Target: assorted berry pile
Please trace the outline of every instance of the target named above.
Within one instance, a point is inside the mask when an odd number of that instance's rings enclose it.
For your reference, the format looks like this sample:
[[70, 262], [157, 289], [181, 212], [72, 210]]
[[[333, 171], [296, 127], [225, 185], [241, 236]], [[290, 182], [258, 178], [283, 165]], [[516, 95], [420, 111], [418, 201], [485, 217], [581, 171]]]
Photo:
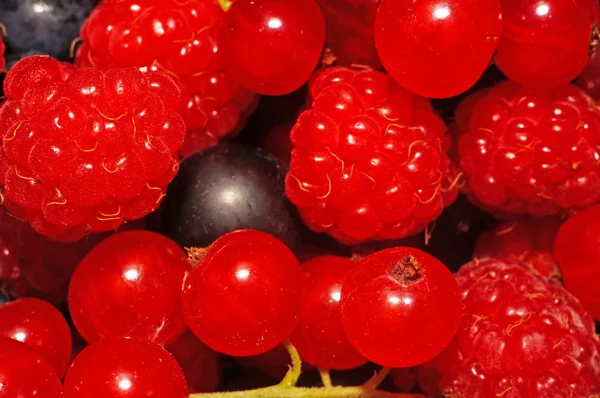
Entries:
[[377, 398], [600, 398], [600, 131], [600, 2], [593, 0], [46, 0], [0, 3], [0, 315], [0, 398]]

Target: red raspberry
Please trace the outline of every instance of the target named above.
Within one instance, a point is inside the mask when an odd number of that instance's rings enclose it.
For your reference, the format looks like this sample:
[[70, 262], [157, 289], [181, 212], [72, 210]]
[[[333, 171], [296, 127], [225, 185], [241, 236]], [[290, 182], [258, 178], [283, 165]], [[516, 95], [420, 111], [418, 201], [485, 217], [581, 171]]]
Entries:
[[477, 241], [474, 257], [480, 259], [492, 257], [497, 258], [506, 258], [512, 261], [521, 263], [552, 283], [560, 283], [561, 275], [558, 265], [553, 253], [554, 247], [554, 242], [561, 224], [560, 218], [554, 217], [543, 217], [541, 218], [527, 218], [501, 224], [494, 230], [483, 233]]
[[529, 397], [547, 398], [590, 397], [600, 394], [600, 341], [596, 335], [593, 322], [576, 298], [563, 288], [549, 283], [520, 264], [493, 259], [466, 264], [456, 275], [462, 294], [464, 310], [459, 330], [454, 340], [448, 348], [422, 370], [431, 377], [437, 373], [438, 386], [442, 392], [454, 397], [477, 398], [502, 397], [506, 398]]
[[76, 64], [83, 67], [93, 67], [105, 70], [120, 66], [134, 66], [164, 71], [175, 78], [186, 90], [186, 98], [182, 112], [188, 131], [181, 155], [185, 156], [197, 150], [214, 144], [221, 139], [239, 132], [257, 105], [257, 95], [242, 87], [225, 70], [224, 58], [220, 49], [220, 29], [224, 12], [214, 0], [104, 0], [84, 23], [81, 32], [83, 43], [77, 53]]
[[[473, 104], [467, 129], [459, 139], [458, 148], [459, 161], [466, 181], [464, 191], [475, 204], [502, 217], [516, 214], [549, 215], [566, 212], [571, 209], [584, 207], [600, 200], [600, 113], [593, 100], [577, 87], [569, 85], [552, 90], [527, 89], [507, 81], [491, 88]], [[458, 122], [464, 128], [464, 114]]]
[[185, 124], [175, 109], [179, 108], [181, 96], [178, 86], [164, 73], [150, 71], [144, 74], [136, 68], [114, 69], [104, 73], [96, 70], [73, 70], [48, 57], [35, 56], [24, 59], [12, 67], [6, 78], [4, 87], [7, 99], [0, 109], [0, 136], [4, 139], [0, 153], [0, 199], [15, 217], [28, 221], [37, 232], [55, 240], [74, 241], [91, 232], [114, 230], [127, 220], [136, 220], [155, 210], [163, 197], [167, 186], [178, 170], [178, 152], [185, 134]]
[[386, 74], [369, 69], [356, 70], [345, 67], [333, 67], [319, 70], [310, 81], [312, 108], [302, 112], [290, 134], [294, 146], [290, 170], [286, 182], [286, 191], [290, 200], [299, 207], [300, 213], [306, 224], [315, 231], [328, 233], [343, 243], [353, 244], [369, 240], [397, 239], [416, 233], [438, 217], [444, 208], [456, 198], [456, 182], [445, 151], [446, 128], [442, 120], [434, 114], [428, 100], [408, 92], [393, 82]]

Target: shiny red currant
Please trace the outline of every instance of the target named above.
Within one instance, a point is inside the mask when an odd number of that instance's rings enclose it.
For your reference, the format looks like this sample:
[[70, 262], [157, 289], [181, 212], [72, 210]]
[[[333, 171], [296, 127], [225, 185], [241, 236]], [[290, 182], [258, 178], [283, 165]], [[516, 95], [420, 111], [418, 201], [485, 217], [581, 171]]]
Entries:
[[301, 87], [307, 81], [318, 64], [325, 41], [325, 22], [321, 11], [315, 0], [297, 0], [291, 1], [269, 0], [235, 0], [226, 13], [223, 40], [228, 60], [227, 67], [234, 77], [244, 86], [257, 93], [268, 95], [281, 95], [289, 93]]
[[25, 344], [8, 338], [0, 337], [0, 398], [62, 398], [61, 384], [51, 364], [37, 351]]
[[382, 63], [388, 72], [400, 85], [416, 94], [433, 98], [443, 98], [458, 95], [473, 86], [488, 66], [500, 38], [502, 27], [501, 7], [500, 0], [383, 0], [378, 10], [375, 25], [375, 44]]
[[600, 54], [597, 54], [587, 65], [582, 72], [578, 77], [575, 84], [580, 87], [591, 97], [596, 101], [600, 101]]
[[186, 326], [181, 309], [181, 289], [185, 273], [191, 269], [185, 254], [176, 243], [167, 238], [149, 231], [128, 231], [111, 236], [94, 248], [79, 264], [71, 280], [68, 299], [70, 312], [74, 323], [81, 335], [90, 343], [105, 337], [137, 337], [146, 338], [159, 344], [172, 342], [185, 332]]
[[36, 350], [54, 367], [57, 376], [63, 376], [71, 359], [72, 345], [72, 338], [68, 324], [60, 312], [52, 305], [44, 301], [33, 298], [23, 298], [5, 304], [0, 307], [0, 336], [14, 339], [24, 343]]
[[135, 338], [116, 338], [101, 340], [85, 348], [74, 360], [67, 372], [64, 382], [64, 398], [145, 398], [149, 397], [164, 398], [189, 398], [189, 393], [184, 374], [174, 358], [162, 347], [149, 341]]
[[600, 204], [585, 209], [565, 221], [559, 230], [555, 241], [554, 252], [563, 276], [565, 287], [579, 299], [593, 318], [600, 321], [600, 296], [598, 292], [598, 281], [600, 281]]
[[582, 71], [589, 59], [589, 55], [595, 51], [592, 43], [598, 35], [597, 26], [598, 5], [597, 1], [579, 0], [502, 0], [502, 10], [504, 22], [504, 30], [495, 57], [496, 64], [508, 78], [522, 85], [543, 88], [553, 88], [569, 83]]
[[304, 292], [304, 278], [297, 259], [285, 245], [271, 235], [255, 230], [240, 230], [225, 235], [218, 239], [210, 246], [197, 266], [185, 280], [182, 303], [185, 317], [191, 329], [200, 340], [216, 351], [235, 356], [248, 356], [260, 354], [274, 348], [290, 335], [297, 324], [303, 304]]
[[457, 331], [461, 314], [461, 299], [458, 286], [452, 274], [441, 262], [426, 253], [416, 249], [405, 247], [397, 247], [378, 252], [363, 258], [350, 274], [344, 283], [341, 300], [341, 313], [342, 325], [349, 340], [357, 350], [371, 361], [384, 366], [400, 368], [414, 366], [430, 360], [442, 351], [450, 342]]
[[347, 339], [342, 328], [340, 316], [340, 303], [342, 286], [346, 278], [356, 265], [352, 260], [335, 256], [320, 256], [306, 262], [302, 267], [306, 280], [306, 297], [299, 323], [290, 338], [303, 360], [314, 366], [322, 368], [344, 370], [353, 368], [366, 363], [367, 359], [358, 353]]

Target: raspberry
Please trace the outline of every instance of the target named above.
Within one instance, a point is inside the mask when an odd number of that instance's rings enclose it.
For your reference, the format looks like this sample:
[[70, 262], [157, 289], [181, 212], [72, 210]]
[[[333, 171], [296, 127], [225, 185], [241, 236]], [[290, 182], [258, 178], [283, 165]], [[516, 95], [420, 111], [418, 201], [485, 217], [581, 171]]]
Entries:
[[224, 56], [220, 50], [220, 35], [219, 30], [224, 14], [221, 8], [213, 0], [191, 0], [187, 1], [167, 0], [105, 0], [84, 23], [81, 33], [83, 42], [77, 53], [76, 64], [88, 68], [93, 67], [105, 70], [120, 66], [136, 66], [144, 69], [161, 70], [172, 76], [185, 89], [186, 97], [182, 113], [188, 132], [180, 155], [185, 156], [197, 150], [214, 144], [219, 140], [239, 132], [256, 106], [258, 97], [250, 91], [240, 86], [225, 70]]
[[28, 221], [36, 232], [54, 240], [74, 241], [89, 233], [113, 230], [126, 221], [139, 219], [156, 209], [164, 195], [167, 186], [177, 172], [179, 162], [176, 153], [182, 145], [186, 126], [178, 112], [181, 96], [177, 85], [164, 73], [150, 71], [144, 74], [136, 68], [114, 69], [104, 73], [96, 70], [76, 70], [48, 57], [34, 56], [18, 62], [7, 75], [4, 87], [7, 100], [0, 109], [0, 135], [4, 139], [0, 153], [0, 200], [14, 217]]
[[526, 218], [511, 222], [502, 223], [495, 230], [484, 233], [478, 238], [474, 256], [479, 259], [491, 257], [497, 258], [504, 257], [529, 267], [532, 272], [536, 272], [541, 276], [553, 283], [560, 283], [561, 275], [557, 262], [553, 254], [555, 239], [562, 221], [556, 217], [544, 217], [542, 218]]
[[564, 288], [550, 284], [517, 263], [495, 259], [488, 259], [466, 265], [455, 275], [462, 293], [464, 311], [458, 333], [449, 347], [422, 370], [430, 381], [436, 372], [440, 391], [454, 397], [482, 398], [502, 396], [506, 398], [527, 397], [590, 397], [600, 393], [600, 341], [595, 334], [593, 321], [585, 312], [580, 303]]
[[356, 70], [341, 66], [322, 69], [313, 76], [310, 83], [312, 107], [301, 114], [291, 132], [291, 139], [294, 146], [290, 169], [286, 181], [286, 192], [290, 200], [299, 207], [300, 213], [306, 224], [314, 231], [327, 233], [344, 243], [352, 244], [370, 240], [396, 239], [415, 234], [440, 215], [443, 209], [456, 198], [456, 180], [444, 149], [446, 128], [442, 120], [434, 114], [428, 100], [408, 92], [396, 84], [384, 73], [368, 69]]
[[[593, 100], [577, 87], [569, 85], [552, 90], [527, 89], [507, 81], [491, 88], [473, 104], [470, 112], [467, 107], [460, 112], [470, 113], [468, 127], [460, 138], [458, 145], [458, 157], [465, 179], [464, 191], [473, 203], [502, 217], [518, 214], [528, 214], [536, 216], [559, 214], [591, 204], [600, 199], [600, 153], [600, 113]], [[458, 124], [465, 129], [465, 115], [461, 115]]]

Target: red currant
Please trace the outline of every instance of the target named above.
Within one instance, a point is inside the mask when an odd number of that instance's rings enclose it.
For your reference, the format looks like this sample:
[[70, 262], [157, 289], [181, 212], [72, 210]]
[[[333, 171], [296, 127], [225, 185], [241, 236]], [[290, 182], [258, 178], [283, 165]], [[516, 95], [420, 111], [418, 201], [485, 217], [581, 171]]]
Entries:
[[375, 44], [383, 65], [391, 76], [401, 85], [410, 91], [426, 97], [441, 98], [458, 95], [473, 86], [488, 66], [498, 43], [502, 29], [502, 21], [500, 0], [383, 0], [378, 10], [375, 25]]
[[221, 360], [219, 354], [212, 350], [201, 342], [197, 338], [189, 329], [183, 336], [166, 348], [175, 358], [181, 367], [185, 375], [191, 393], [216, 391], [221, 381], [222, 371]]
[[162, 347], [149, 341], [135, 338], [115, 338], [98, 341], [84, 349], [74, 360], [67, 372], [64, 382], [64, 398], [143, 398], [149, 397], [164, 398], [189, 398], [189, 393], [184, 374], [174, 358]]
[[576, 85], [580, 87], [597, 102], [600, 100], [600, 56], [598, 53], [587, 65], [577, 79]]
[[325, 23], [321, 10], [314, 0], [281, 1], [277, 0], [235, 0], [226, 14], [224, 30], [225, 51], [228, 57], [228, 69], [241, 84], [255, 92], [267, 95], [282, 95], [300, 88], [310, 77], [319, 62], [325, 39]]
[[260, 354], [273, 348], [289, 336], [297, 324], [299, 315], [303, 305], [304, 285], [302, 271], [296, 258], [286, 246], [271, 235], [255, 230], [240, 230], [225, 235], [215, 241], [208, 249], [203, 259], [186, 279], [183, 292], [183, 310], [189, 326], [199, 339], [216, 351], [235, 356], [248, 356]]
[[544, 88], [554, 88], [569, 83], [582, 71], [589, 59], [589, 53], [592, 36], [597, 34], [596, 30], [598, 3], [586, 0], [502, 0], [502, 7], [504, 23], [504, 30], [495, 57], [496, 64], [508, 78], [522, 85]]
[[54, 368], [59, 377], [63, 376], [71, 359], [72, 345], [72, 338], [68, 324], [60, 312], [52, 305], [44, 301], [33, 298], [23, 298], [5, 304], [0, 307], [0, 336], [14, 339], [22, 342], [33, 348], [45, 357]]
[[555, 240], [554, 253], [561, 270], [565, 287], [579, 299], [593, 318], [600, 321], [600, 297], [598, 293], [598, 282], [600, 278], [600, 204], [585, 209], [565, 221], [561, 227]]
[[79, 264], [70, 282], [68, 303], [73, 322], [83, 337], [90, 343], [102, 338], [111, 337], [142, 337], [158, 343], [167, 343], [175, 340], [185, 331], [186, 325], [181, 310], [181, 288], [185, 274], [191, 269], [185, 254], [176, 243], [167, 238], [149, 231], [130, 231], [112, 235], [94, 248]]
[[355, 267], [355, 263], [349, 259], [333, 256], [320, 256], [306, 262], [302, 266], [306, 279], [306, 297], [304, 306], [298, 326], [290, 337], [290, 341], [294, 344], [303, 360], [314, 366], [323, 368], [344, 370], [357, 367], [367, 362], [366, 358], [359, 354], [349, 342], [342, 329], [340, 314], [340, 304], [342, 285], [347, 276]]
[[426, 253], [416, 249], [405, 247], [398, 247], [378, 252], [363, 258], [355, 269], [347, 278], [342, 289], [341, 308], [342, 325], [347, 337], [357, 350], [370, 360], [381, 365], [391, 367], [408, 367], [420, 364], [431, 359], [441, 352], [450, 342], [458, 329], [461, 313], [461, 299], [458, 286], [452, 274], [441, 262]]
[[62, 396], [60, 380], [55, 373], [53, 367], [42, 355], [32, 348], [23, 343], [7, 338], [0, 337], [0, 398], [61, 398]]
[[20, 263], [18, 255], [18, 250], [15, 244], [8, 239], [0, 236], [0, 282], [3, 282], [11, 280], [17, 277], [20, 269]]

